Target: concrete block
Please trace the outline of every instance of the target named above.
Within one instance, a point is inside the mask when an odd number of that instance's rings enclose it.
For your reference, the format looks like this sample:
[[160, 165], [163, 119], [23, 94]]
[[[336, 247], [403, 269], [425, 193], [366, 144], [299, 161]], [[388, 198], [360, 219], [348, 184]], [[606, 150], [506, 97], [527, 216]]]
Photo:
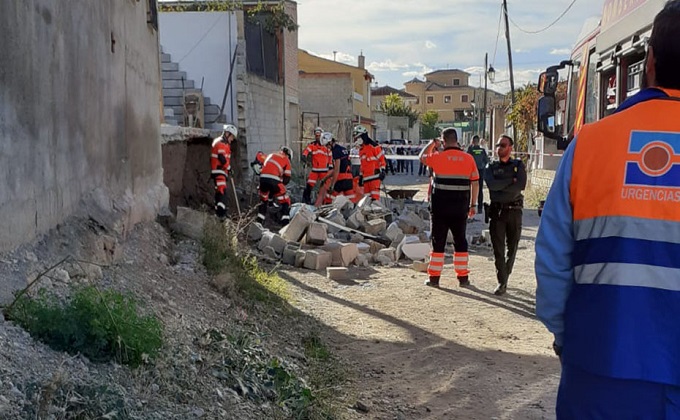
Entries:
[[282, 255], [282, 263], [294, 266], [296, 262], [296, 253], [300, 248], [300, 244], [296, 243], [289, 243], [284, 249]]
[[354, 263], [356, 266], [363, 267], [368, 267], [369, 265], [369, 258], [370, 254], [359, 254], [355, 260], [354, 259]]
[[365, 239], [365, 243], [367, 243], [370, 247], [370, 254], [374, 255], [378, 253], [382, 249], [386, 248], [385, 245], [369, 239]]
[[362, 226], [366, 221], [365, 217], [361, 211], [357, 209], [347, 218], [346, 226], [347, 226], [353, 229], [360, 229]]
[[360, 234], [356, 233], [352, 233], [350, 237], [350, 242], [355, 243], [360, 243], [364, 241], [364, 237]]
[[274, 234], [270, 240], [268, 246], [271, 246], [279, 256], [280, 255], [282, 254], [284, 249], [288, 243], [289, 242], [284, 239], [279, 235], [275, 234]]
[[299, 242], [305, 233], [308, 227], [315, 219], [315, 215], [303, 206], [292, 218], [289, 223], [280, 230], [279, 233], [284, 239], [288, 241]]
[[369, 244], [362, 242], [358, 243], [357, 244], [357, 248], [360, 254], [370, 254], [371, 247]]
[[363, 226], [365, 232], [371, 235], [378, 236], [383, 233], [386, 229], [386, 221], [383, 219], [373, 219], [375, 220], [370, 220], [364, 223]]
[[403, 246], [407, 244], [420, 243], [420, 240], [418, 236], [414, 235], [406, 235], [400, 244], [397, 246], [396, 251], [396, 260], [397, 260], [401, 259]]
[[264, 251], [264, 250], [269, 244], [275, 234], [274, 233], [269, 231], [264, 231], [259, 243], [258, 244], [258, 248], [260, 251]]
[[394, 242], [396, 239], [400, 234], [403, 235], [403, 231], [401, 230], [396, 222], [393, 222], [387, 227], [384, 235], [389, 239]]
[[414, 213], [409, 211], [410, 212], [406, 212], [397, 218], [397, 224], [405, 234], [416, 234], [425, 229], [426, 225], [420, 217]]
[[259, 241], [262, 237], [263, 234], [265, 230], [261, 224], [256, 222], [250, 224], [248, 232], [248, 238], [252, 241]]
[[426, 258], [430, 253], [431, 248], [429, 243], [424, 243], [407, 243], [402, 246], [401, 250], [404, 255], [408, 258], [414, 261], [418, 260], [422, 260]]
[[302, 250], [299, 250], [295, 252], [295, 261], [294, 266], [298, 268], [303, 267], [306, 257], [306, 251]]
[[325, 244], [328, 238], [327, 227], [324, 223], [313, 222], [307, 227], [306, 238], [306, 243], [312, 245], [321, 245]]
[[338, 267], [348, 267], [356, 258], [359, 254], [359, 250], [357, 244], [353, 243], [335, 243], [331, 244], [328, 244], [323, 247], [324, 250], [332, 253], [332, 260], [331, 265]]
[[411, 266], [412, 269], [418, 272], [421, 272], [426, 273], [428, 269], [428, 263], [424, 261], [414, 261]]
[[321, 250], [309, 250], [305, 252], [304, 268], [315, 270], [321, 270], [325, 269], [331, 265], [332, 259], [332, 254], [329, 252]]
[[207, 216], [206, 213], [197, 211], [190, 208], [177, 206], [177, 215], [175, 223], [173, 225], [173, 229], [177, 232], [190, 238], [197, 240], [201, 240], [203, 237], [203, 231]]
[[342, 210], [345, 206], [352, 205], [350, 199], [343, 195], [340, 195], [333, 198], [333, 200], [332, 205], [338, 210]]
[[327, 278], [329, 279], [338, 281], [339, 280], [349, 280], [349, 273], [347, 268], [343, 267], [326, 267]]
[[391, 263], [392, 262], [396, 261], [396, 251], [395, 249], [390, 247], [390, 248], [381, 249], [377, 254], [377, 258], [379, 261], [381, 257], [385, 257], [389, 259]]
[[401, 243], [405, 236], [406, 235], [402, 232], [400, 232], [394, 239], [391, 243], [390, 246], [396, 249], [397, 246]]
[[278, 255], [272, 246], [266, 246], [264, 250], [264, 254], [268, 257], [274, 259], [279, 259], [279, 253]]

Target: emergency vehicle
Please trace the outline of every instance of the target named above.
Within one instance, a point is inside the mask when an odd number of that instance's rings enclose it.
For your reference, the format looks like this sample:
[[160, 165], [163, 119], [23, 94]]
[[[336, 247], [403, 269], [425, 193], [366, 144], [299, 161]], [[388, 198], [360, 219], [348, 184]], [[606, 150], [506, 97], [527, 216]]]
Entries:
[[[651, 34], [654, 17], [664, 6], [667, 0], [605, 0], [601, 19], [586, 21], [569, 59], [549, 68], [540, 75], [538, 89], [543, 95], [538, 102], [538, 130], [547, 138], [557, 140], [557, 149], [564, 150], [572, 138], [577, 135], [582, 126], [610, 115], [621, 103], [644, 87], [644, 66], [647, 42]], [[559, 70], [567, 70], [567, 99], [556, 103], [555, 93], [559, 79]]]

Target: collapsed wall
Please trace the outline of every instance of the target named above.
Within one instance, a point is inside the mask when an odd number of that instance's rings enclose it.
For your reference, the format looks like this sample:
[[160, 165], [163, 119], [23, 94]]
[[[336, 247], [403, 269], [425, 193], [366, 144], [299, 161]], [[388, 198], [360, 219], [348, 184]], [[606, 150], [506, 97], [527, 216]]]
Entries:
[[35, 0], [30, 2], [6, 2], [0, 15], [0, 128], [0, 212], [0, 252], [12, 249], [37, 237], [77, 214], [94, 219], [118, 232], [124, 232], [137, 222], [152, 219], [167, 202], [167, 190], [162, 181], [160, 130], [160, 61], [157, 29], [147, 22], [150, 2], [64, 0]]

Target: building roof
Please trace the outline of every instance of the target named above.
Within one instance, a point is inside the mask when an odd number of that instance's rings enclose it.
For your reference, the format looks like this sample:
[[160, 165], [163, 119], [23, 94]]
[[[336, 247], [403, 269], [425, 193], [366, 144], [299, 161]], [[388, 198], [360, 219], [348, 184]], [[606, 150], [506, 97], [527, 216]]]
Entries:
[[469, 73], [464, 71], [465, 70], [455, 69], [445, 69], [441, 70], [435, 70], [429, 73], [425, 74], [425, 76], [432, 75], [439, 73], [445, 73], [449, 72], [454, 73], [462, 73], [468, 75], [468, 76], [472, 74]]
[[425, 83], [425, 82], [421, 80], [416, 77], [414, 77], [414, 78], [404, 83], [404, 84], [417, 83]]
[[396, 94], [404, 98], [416, 98], [416, 96], [402, 90], [397, 89], [387, 85], [382, 87], [372, 88], [371, 94], [374, 96], [387, 96], [391, 94]]
[[375, 79], [374, 75], [364, 68], [363, 69], [359, 67], [344, 63], [328, 59], [312, 54], [307, 51], [303, 49], [298, 49], [299, 52], [306, 54], [314, 58], [315, 59], [326, 61], [330, 63], [332, 63], [356, 70], [363, 70], [371, 79]]

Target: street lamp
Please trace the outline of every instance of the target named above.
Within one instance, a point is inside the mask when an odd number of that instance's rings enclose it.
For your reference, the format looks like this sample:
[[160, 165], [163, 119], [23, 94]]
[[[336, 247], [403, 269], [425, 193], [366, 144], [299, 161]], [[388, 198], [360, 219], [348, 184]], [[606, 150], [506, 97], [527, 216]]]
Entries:
[[492, 65], [490, 65], [487, 71], [487, 75], [490, 82], [493, 83], [494, 83], [495, 79], [495, 70]]

